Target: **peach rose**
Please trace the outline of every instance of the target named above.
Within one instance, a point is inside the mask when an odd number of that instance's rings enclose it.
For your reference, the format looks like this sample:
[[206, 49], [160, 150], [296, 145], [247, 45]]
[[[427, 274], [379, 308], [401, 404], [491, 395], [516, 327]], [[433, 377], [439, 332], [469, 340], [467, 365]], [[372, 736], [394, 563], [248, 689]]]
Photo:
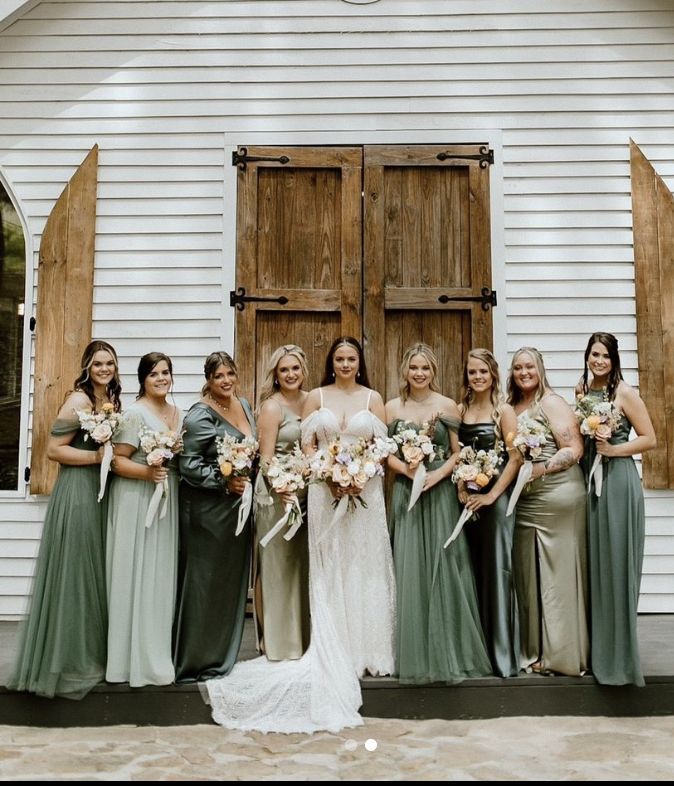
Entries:
[[489, 482], [489, 477], [483, 473], [479, 473], [476, 477], [474, 481], [479, 488], [485, 487]]
[[232, 463], [228, 461], [223, 460], [219, 464], [220, 471], [223, 477], [227, 478], [231, 475], [233, 470]]
[[402, 447], [402, 452], [406, 462], [412, 465], [418, 465], [424, 458], [424, 454], [421, 448], [416, 446], [406, 445]]

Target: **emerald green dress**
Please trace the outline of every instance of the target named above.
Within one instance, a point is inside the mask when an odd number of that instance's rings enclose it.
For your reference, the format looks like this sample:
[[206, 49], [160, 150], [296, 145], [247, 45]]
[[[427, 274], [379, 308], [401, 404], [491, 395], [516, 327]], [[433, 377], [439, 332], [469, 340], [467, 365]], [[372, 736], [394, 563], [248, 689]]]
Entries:
[[[283, 536], [287, 530], [280, 532], [263, 548], [258, 543], [285, 514], [284, 504], [276, 493], [270, 490], [264, 475], [261, 471], [256, 478], [255, 499], [256, 572], [260, 583], [262, 607], [257, 616], [261, 648], [269, 660], [299, 659], [309, 645], [310, 633], [308, 578], [309, 566], [308, 543], [308, 529], [306, 515], [306, 488], [298, 492], [298, 499], [303, 512], [303, 523], [290, 541], [286, 541]], [[295, 444], [300, 442], [300, 417], [286, 407], [281, 407], [282, 413], [274, 454], [290, 454]]]
[[[513, 567], [520, 620], [522, 667], [539, 661], [544, 669], [571, 676], [580, 676], [587, 670], [589, 661], [589, 638], [587, 620], [586, 489], [581, 468], [575, 464], [565, 470], [542, 476], [525, 485], [516, 507], [516, 522], [513, 552]], [[522, 414], [540, 422], [546, 429], [547, 441], [535, 463], [548, 461], [559, 449], [545, 414], [539, 403]]]
[[[475, 585], [468, 545], [463, 531], [447, 549], [442, 549], [461, 513], [454, 485], [447, 478], [420, 496], [411, 511], [407, 512], [412, 480], [396, 473], [390, 509], [390, 525], [393, 535], [398, 614], [397, 633], [397, 669], [400, 683], [419, 684], [434, 682], [457, 683], [465, 678], [489, 675], [492, 670], [481, 625]], [[439, 418], [432, 440], [444, 453], [426, 465], [430, 471], [442, 465], [451, 451], [449, 432], [458, 430], [459, 421], [448, 418]], [[421, 428], [418, 424], [397, 419], [388, 426], [390, 437], [406, 428]]]
[[[637, 610], [644, 552], [645, 522], [643, 490], [634, 460], [629, 456], [608, 458], [603, 464], [603, 485], [601, 497], [596, 496], [593, 483], [588, 499], [587, 524], [591, 611], [591, 656], [592, 672], [599, 683], [610, 685], [633, 684], [643, 686], [644, 680], [641, 669], [637, 635]], [[618, 429], [609, 440], [613, 444], [621, 444], [629, 440], [631, 424], [623, 414]], [[587, 477], [596, 455], [596, 442], [590, 437], [586, 437], [583, 465]], [[593, 403], [603, 401], [603, 390], [589, 390], [585, 397]]]
[[[242, 440], [245, 435], [202, 401], [193, 405], [185, 416], [184, 450], [179, 457], [180, 476], [180, 534], [178, 580], [178, 596], [173, 635], [173, 655], [176, 672], [176, 682], [187, 683], [228, 674], [236, 662], [242, 638], [249, 581], [251, 546], [251, 526], [248, 522], [239, 536], [235, 535], [241, 496], [225, 493], [226, 486], [219, 470], [216, 437], [228, 434]], [[255, 432], [254, 418], [247, 401], [240, 399], [254, 436]]]
[[[7, 687], [13, 690], [28, 691], [47, 697], [59, 696], [80, 699], [105, 677], [107, 617], [105, 574], [105, 542], [107, 507], [107, 496], [98, 504], [100, 464], [82, 466], [62, 465], [48, 504], [37, 562], [29, 613], [20, 635], [19, 654]], [[100, 446], [91, 439], [86, 440], [78, 420], [56, 420], [50, 434], [60, 436], [76, 432], [70, 446], [78, 449], [94, 451]]]
[[[519, 657], [519, 626], [517, 604], [512, 571], [512, 555], [515, 520], [515, 515], [505, 516], [509, 498], [508, 492], [503, 492], [492, 505], [480, 509], [475, 520], [469, 523], [464, 530], [468, 539], [476, 581], [482, 624], [494, 672], [497, 676], [506, 677], [517, 676], [520, 670]], [[462, 445], [473, 446], [475, 450], [492, 450], [496, 442], [495, 426], [493, 422], [470, 424], [462, 422], [459, 431], [459, 440]], [[488, 493], [496, 481], [495, 479], [479, 493]], [[507, 462], [507, 454], [504, 450], [502, 457], [501, 472]]]

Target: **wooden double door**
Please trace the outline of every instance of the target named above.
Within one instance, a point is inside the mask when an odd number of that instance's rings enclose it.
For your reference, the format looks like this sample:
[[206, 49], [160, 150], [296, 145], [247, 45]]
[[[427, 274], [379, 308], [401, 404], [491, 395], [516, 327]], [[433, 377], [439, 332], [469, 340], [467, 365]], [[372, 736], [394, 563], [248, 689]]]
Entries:
[[491, 282], [489, 188], [490, 152], [485, 144], [453, 146], [264, 147], [239, 148], [232, 163], [238, 166], [236, 288], [231, 294], [231, 304], [236, 310], [235, 347], [242, 392], [256, 395], [269, 354], [281, 344], [296, 343], [305, 350], [311, 368], [307, 388], [319, 385], [329, 345], [340, 335], [351, 335], [363, 341], [371, 383], [387, 399], [398, 394], [398, 366], [405, 347], [421, 339], [438, 354], [440, 390], [455, 398], [459, 393], [463, 359], [470, 346], [492, 347], [492, 306], [496, 304]]

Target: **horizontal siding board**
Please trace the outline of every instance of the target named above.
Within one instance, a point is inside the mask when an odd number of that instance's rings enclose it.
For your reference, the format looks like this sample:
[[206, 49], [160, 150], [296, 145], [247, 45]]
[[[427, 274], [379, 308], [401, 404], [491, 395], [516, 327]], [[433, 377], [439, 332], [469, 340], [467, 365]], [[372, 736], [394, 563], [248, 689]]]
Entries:
[[[474, 142], [482, 130], [501, 129], [503, 146], [494, 174], [503, 180], [502, 227], [497, 230], [494, 263], [499, 278], [499, 314], [507, 314], [507, 352], [527, 343], [541, 347], [554, 385], [571, 399], [589, 331], [608, 328], [619, 337], [626, 379], [637, 383], [628, 139], [637, 140], [670, 187], [674, 189], [674, 8], [660, 0], [567, 0], [562, 7], [530, 0], [453, 0], [452, 4], [395, 0], [365, 5], [311, 0], [205, 2], [41, 2], [0, 35], [0, 161], [26, 211], [35, 249], [50, 208], [84, 154], [97, 142], [100, 146], [94, 321], [95, 335], [110, 339], [119, 352], [126, 405], [133, 400], [137, 385], [134, 371], [140, 354], [161, 347], [175, 359], [176, 402], [188, 407], [201, 388], [203, 356], [221, 345], [222, 325], [231, 319], [222, 282], [230, 279], [232, 262], [222, 251], [230, 246], [222, 218], [229, 163], [222, 132], [244, 144], [249, 133], [329, 132], [336, 139], [358, 144], [358, 130], [399, 133], [450, 128]], [[0, 498], [0, 575], [0, 616], [22, 614], [46, 502]], [[674, 492], [646, 493], [647, 552], [641, 609], [674, 611]]]

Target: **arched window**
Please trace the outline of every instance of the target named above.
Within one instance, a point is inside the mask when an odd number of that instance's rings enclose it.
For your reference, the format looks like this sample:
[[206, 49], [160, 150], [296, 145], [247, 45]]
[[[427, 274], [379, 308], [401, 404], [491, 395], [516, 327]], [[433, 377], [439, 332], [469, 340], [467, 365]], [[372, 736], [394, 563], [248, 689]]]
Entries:
[[6, 189], [0, 180], [0, 491], [17, 490], [19, 479], [19, 460], [23, 342], [24, 304], [26, 266], [25, 241], [22, 224]]

